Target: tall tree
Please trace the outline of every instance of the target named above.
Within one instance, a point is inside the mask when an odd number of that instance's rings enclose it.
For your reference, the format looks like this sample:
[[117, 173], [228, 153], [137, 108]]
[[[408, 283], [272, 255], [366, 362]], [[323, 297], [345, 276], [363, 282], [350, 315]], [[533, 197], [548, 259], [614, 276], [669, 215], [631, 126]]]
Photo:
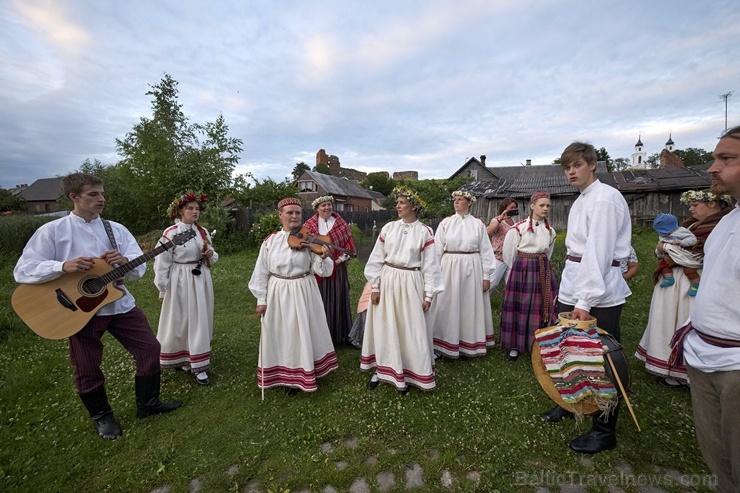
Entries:
[[314, 165], [313, 171], [316, 172], [327, 175], [331, 175], [331, 170], [329, 166], [326, 164], [320, 163], [315, 166]]
[[371, 173], [368, 173], [367, 177], [359, 184], [367, 189], [371, 189], [384, 195], [388, 196], [396, 185], [395, 181], [389, 177], [387, 172], [375, 172]]
[[609, 169], [612, 163], [612, 161], [607, 151], [604, 147], [600, 147], [602, 148], [596, 149], [596, 153], [597, 161], [601, 161], [605, 162], [607, 169]]
[[297, 197], [298, 191], [290, 177], [281, 182], [277, 182], [269, 177], [261, 181], [250, 173], [246, 173], [238, 175], [232, 188], [231, 196], [243, 207], [265, 207], [274, 208], [281, 199], [287, 197]]
[[310, 171], [311, 168], [305, 163], [303, 162], [297, 162], [291, 173], [291, 175], [294, 181], [299, 179], [302, 174], [306, 171]]
[[657, 153], [655, 153], [651, 155], [646, 159], [646, 167], [649, 168], [656, 169], [660, 167], [660, 155]]
[[142, 117], [124, 139], [116, 139], [117, 150], [122, 159], [118, 164], [128, 186], [137, 199], [126, 210], [126, 224], [135, 231], [142, 232], [159, 223], [172, 199], [187, 190], [201, 191], [207, 194], [211, 203], [218, 203], [225, 195], [233, 182], [232, 175], [242, 149], [242, 140], [228, 136], [228, 127], [220, 114], [216, 121], [203, 124], [191, 124], [178, 101], [178, 82], [166, 73], [158, 84], [152, 85], [145, 95], [152, 96], [152, 118]]
[[631, 161], [629, 158], [621, 157], [613, 160], [612, 164], [608, 168], [609, 172], [617, 172], [622, 171], [628, 169], [631, 165]]
[[684, 166], [689, 167], [702, 165], [707, 163], [713, 161], [713, 157], [712, 153], [701, 148], [688, 148], [684, 150], [677, 149], [672, 152], [683, 160]]

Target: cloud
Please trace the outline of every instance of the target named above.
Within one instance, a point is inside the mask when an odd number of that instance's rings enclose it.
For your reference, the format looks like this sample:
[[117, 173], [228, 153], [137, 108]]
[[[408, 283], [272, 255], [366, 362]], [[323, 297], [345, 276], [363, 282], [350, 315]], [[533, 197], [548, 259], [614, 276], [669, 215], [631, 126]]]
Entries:
[[[21, 0], [0, 5], [0, 149], [1, 186], [10, 186], [74, 169], [86, 158], [116, 162], [115, 138], [123, 138], [142, 117], [151, 117], [151, 97], [144, 94], [167, 73], [179, 82], [179, 102], [192, 122], [205, 123], [223, 114], [231, 136], [244, 140], [239, 169], [278, 180], [289, 175], [298, 160], [313, 166], [318, 148], [339, 156], [343, 166], [369, 171], [417, 169], [422, 178], [447, 177], [470, 157], [485, 154], [490, 165], [515, 165], [531, 158], [537, 165], [552, 161], [573, 139], [584, 139], [607, 148], [612, 157], [629, 157], [640, 131], [649, 153], [659, 152], [671, 131], [678, 147], [712, 147], [724, 123], [724, 105], [716, 96], [734, 89], [740, 75], [734, 48], [740, 41], [740, 6], [728, 0], [707, 4], [689, 1], [559, 2], [554, 1], [492, 2], [483, 0], [378, 2], [263, 2], [215, 3], [174, 1], [89, 2]], [[730, 123], [738, 122], [737, 101], [729, 100]]]

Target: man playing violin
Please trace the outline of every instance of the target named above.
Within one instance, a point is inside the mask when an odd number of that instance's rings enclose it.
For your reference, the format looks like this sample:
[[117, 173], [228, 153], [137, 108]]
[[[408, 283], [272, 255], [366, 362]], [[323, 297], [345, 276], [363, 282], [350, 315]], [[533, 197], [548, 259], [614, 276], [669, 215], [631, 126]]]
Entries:
[[334, 271], [330, 248], [324, 245], [317, 249], [321, 254], [316, 253], [309, 242], [295, 242], [295, 236], [290, 233], [301, 229], [302, 213], [300, 200], [290, 197], [278, 202], [278, 213], [282, 226], [281, 230], [271, 234], [263, 241], [248, 288], [257, 299], [256, 313], [263, 318], [258, 367], [258, 388], [286, 387], [289, 396], [294, 396], [301, 391], [312, 392], [317, 389], [317, 379], [338, 368], [338, 362], [329, 332], [327, 322], [315, 276], [328, 277]]
[[[350, 285], [346, 261], [352, 256], [337, 249], [333, 249], [332, 254], [334, 269], [330, 277], [323, 278], [316, 277], [323, 302], [329, 328], [334, 344], [338, 344], [347, 340], [352, 323], [350, 303]], [[344, 250], [354, 253], [355, 247], [349, 224], [340, 215], [333, 211], [333, 204], [334, 198], [330, 195], [319, 197], [312, 202], [316, 214], [307, 220], [304, 226], [314, 235], [327, 235], [332, 243]]]

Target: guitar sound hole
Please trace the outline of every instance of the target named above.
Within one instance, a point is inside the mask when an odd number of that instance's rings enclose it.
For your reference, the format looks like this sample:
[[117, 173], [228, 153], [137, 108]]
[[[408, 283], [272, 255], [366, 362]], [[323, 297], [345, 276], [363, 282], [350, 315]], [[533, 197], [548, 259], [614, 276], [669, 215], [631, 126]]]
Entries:
[[88, 278], [83, 281], [81, 288], [81, 292], [86, 295], [93, 296], [98, 294], [104, 290], [105, 285], [99, 278], [95, 277], [96, 278]]

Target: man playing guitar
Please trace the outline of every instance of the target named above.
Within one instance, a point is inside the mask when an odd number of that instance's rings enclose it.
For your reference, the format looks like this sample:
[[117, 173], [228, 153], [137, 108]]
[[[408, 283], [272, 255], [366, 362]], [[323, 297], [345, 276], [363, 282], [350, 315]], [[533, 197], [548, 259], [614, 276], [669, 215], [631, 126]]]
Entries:
[[[65, 197], [73, 201], [74, 209], [69, 215], [42, 225], [29, 240], [14, 270], [15, 281], [25, 284], [36, 284], [48, 282], [70, 273], [78, 273], [93, 270], [97, 258], [112, 266], [124, 265], [135, 257], [142, 256], [142, 252], [132, 234], [121, 224], [102, 220], [100, 215], [105, 204], [103, 183], [98, 177], [82, 173], [73, 173], [63, 178], [61, 185]], [[114, 417], [104, 387], [105, 378], [101, 368], [103, 349], [102, 336], [108, 330], [136, 360], [135, 386], [136, 390], [137, 416], [141, 418], [174, 410], [182, 405], [180, 401], [160, 402], [160, 367], [159, 362], [160, 346], [143, 312], [136, 306], [133, 296], [120, 284], [123, 296], [99, 309], [83, 328], [69, 337], [69, 350], [76, 388], [94, 423], [96, 431], [102, 438], [115, 439], [123, 434]], [[125, 279], [136, 280], [144, 275], [147, 264], [143, 263], [125, 275]]]

